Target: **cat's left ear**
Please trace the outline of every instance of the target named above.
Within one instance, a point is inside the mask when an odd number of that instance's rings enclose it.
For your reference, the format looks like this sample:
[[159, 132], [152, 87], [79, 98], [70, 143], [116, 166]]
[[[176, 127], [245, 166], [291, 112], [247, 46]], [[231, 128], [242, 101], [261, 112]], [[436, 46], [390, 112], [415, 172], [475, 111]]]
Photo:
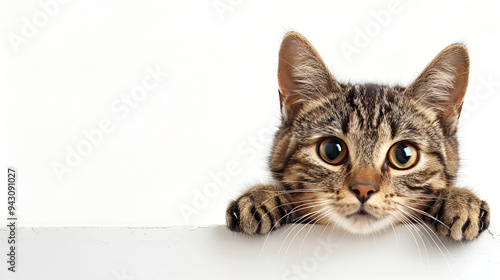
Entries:
[[406, 93], [411, 95], [418, 100], [425, 103], [429, 107], [437, 112], [439, 117], [445, 125], [451, 121], [456, 123], [460, 114], [464, 97], [467, 89], [469, 72], [469, 57], [467, 49], [464, 45], [458, 43], [449, 46], [440, 52], [429, 64], [412, 85], [407, 88]]

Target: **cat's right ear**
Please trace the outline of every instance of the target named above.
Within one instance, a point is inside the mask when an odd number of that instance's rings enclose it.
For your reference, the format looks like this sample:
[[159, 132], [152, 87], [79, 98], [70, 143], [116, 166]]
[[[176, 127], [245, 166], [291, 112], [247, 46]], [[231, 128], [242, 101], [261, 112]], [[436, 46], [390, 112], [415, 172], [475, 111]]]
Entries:
[[280, 103], [283, 121], [291, 123], [301, 108], [308, 102], [321, 98], [330, 92], [339, 90], [340, 86], [334, 79], [321, 58], [315, 49], [306, 38], [296, 32], [289, 32], [284, 36], [279, 53], [278, 76]]

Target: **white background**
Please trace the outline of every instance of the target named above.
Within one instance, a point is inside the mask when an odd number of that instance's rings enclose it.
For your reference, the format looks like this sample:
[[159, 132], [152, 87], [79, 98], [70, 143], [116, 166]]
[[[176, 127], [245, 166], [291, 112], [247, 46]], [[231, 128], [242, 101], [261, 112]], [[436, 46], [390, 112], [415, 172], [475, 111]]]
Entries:
[[[119, 225], [150, 226], [223, 224], [226, 204], [253, 183], [269, 181], [266, 159], [279, 116], [276, 74], [279, 43], [286, 31], [295, 30], [309, 38], [339, 81], [408, 84], [443, 47], [456, 42], [466, 42], [471, 54], [470, 82], [460, 133], [462, 164], [459, 181], [490, 202], [493, 219], [499, 217], [498, 140], [500, 72], [498, 67], [500, 38], [499, 2], [489, 1], [395, 1], [396, 9], [385, 22], [376, 23], [376, 14], [388, 9], [389, 1], [122, 1], [70, 1], [43, 9], [41, 4], [51, 1], [4, 1], [0, 1], [0, 165], [4, 170], [9, 166], [16, 167], [19, 177], [18, 214], [21, 226], [96, 226]], [[96, 130], [105, 118], [112, 123], [113, 129], [94, 145], [91, 152], [59, 179], [54, 169], [54, 163], [66, 164], [68, 153], [87, 141], [83, 131]], [[124, 106], [120, 99], [126, 96], [148, 76], [148, 67], [168, 73], [168, 77], [162, 77], [158, 87], [147, 94], [126, 117], [112, 106]], [[356, 43], [357, 29], [372, 31], [364, 47]], [[347, 45], [360, 46], [359, 52], [348, 56], [341, 48]], [[0, 191], [0, 209], [6, 208], [6, 191]], [[495, 85], [488, 90], [482, 81], [493, 80]], [[228, 164], [237, 167], [233, 174], [228, 174]], [[183, 215], [182, 209], [192, 209], [192, 215]]]
[[[428, 278], [451, 279], [496, 278], [500, 267], [499, 235], [495, 233], [500, 217], [500, 194], [498, 150], [500, 73], [499, 66], [500, 3], [492, 1], [264, 1], [239, 0], [151, 1], [110, 1], [0, 0], [0, 152], [1, 182], [7, 182], [6, 167], [15, 167], [18, 173], [18, 274], [6, 270], [7, 237], [10, 233], [4, 225], [0, 229], [0, 278], [4, 279], [280, 279], [325, 279], [335, 276], [340, 279], [371, 278], [375, 279]], [[296, 30], [309, 38], [339, 81], [384, 83], [408, 85], [441, 49], [455, 42], [467, 43], [471, 57], [470, 82], [460, 126], [461, 160], [460, 185], [470, 187], [491, 205], [493, 231], [484, 233], [477, 241], [464, 244], [442, 241], [423, 229], [409, 231], [404, 226], [373, 236], [351, 236], [317, 227], [287, 227], [265, 238], [248, 238], [229, 232], [223, 225], [227, 203], [253, 184], [268, 181], [267, 158], [279, 115], [276, 74], [279, 46], [285, 31]], [[139, 91], [145, 82], [152, 84], [150, 71], [160, 72], [156, 86], [127, 108], [123, 101]], [[67, 165], [68, 153], [84, 146], [88, 153], [77, 160], [58, 177], [53, 165]], [[113, 127], [90, 145], [85, 134], [95, 132], [104, 120]], [[0, 216], [7, 216], [6, 183], [0, 184]], [[289, 272], [298, 266], [309, 271], [305, 276]], [[342, 50], [348, 45], [358, 49], [350, 55]], [[319, 249], [328, 252], [325, 258], [316, 255]], [[330, 236], [334, 238], [332, 245], [324, 246]]]

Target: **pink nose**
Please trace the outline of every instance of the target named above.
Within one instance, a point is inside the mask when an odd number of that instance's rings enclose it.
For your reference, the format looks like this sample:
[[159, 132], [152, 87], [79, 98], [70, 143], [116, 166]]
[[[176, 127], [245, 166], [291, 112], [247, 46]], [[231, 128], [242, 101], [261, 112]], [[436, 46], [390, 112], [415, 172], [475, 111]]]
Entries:
[[378, 192], [378, 188], [373, 185], [369, 184], [361, 184], [357, 183], [349, 187], [349, 188], [356, 196], [361, 203], [365, 202], [369, 199], [371, 195], [377, 192]]

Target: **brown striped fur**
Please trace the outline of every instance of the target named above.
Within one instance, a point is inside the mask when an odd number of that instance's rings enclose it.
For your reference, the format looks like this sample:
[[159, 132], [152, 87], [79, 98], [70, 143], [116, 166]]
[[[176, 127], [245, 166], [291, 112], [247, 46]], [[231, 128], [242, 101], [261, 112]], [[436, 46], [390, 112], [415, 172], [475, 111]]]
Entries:
[[[269, 162], [275, 183], [255, 186], [229, 205], [226, 217], [228, 226], [231, 230], [251, 234], [264, 234], [291, 221], [338, 225], [353, 233], [372, 233], [400, 223], [421, 223], [425, 220], [433, 225], [438, 232], [455, 240], [472, 240], [489, 226], [489, 214], [488, 205], [469, 190], [455, 187], [455, 181], [458, 165], [457, 124], [468, 81], [469, 58], [466, 47], [460, 44], [451, 45], [438, 54], [415, 81], [407, 87], [394, 87], [371, 84], [342, 84], [333, 77], [312, 45], [302, 35], [291, 31], [284, 38], [280, 49], [278, 77], [282, 117], [282, 124], [276, 134]], [[391, 145], [404, 140], [412, 143], [419, 149], [419, 160], [414, 167], [404, 170], [393, 169], [386, 158]], [[339, 165], [328, 164], [318, 156], [317, 147], [319, 140], [335, 136], [345, 142], [349, 153], [345, 162]], [[360, 182], [376, 186], [378, 190], [364, 203], [360, 202], [349, 187]]]

